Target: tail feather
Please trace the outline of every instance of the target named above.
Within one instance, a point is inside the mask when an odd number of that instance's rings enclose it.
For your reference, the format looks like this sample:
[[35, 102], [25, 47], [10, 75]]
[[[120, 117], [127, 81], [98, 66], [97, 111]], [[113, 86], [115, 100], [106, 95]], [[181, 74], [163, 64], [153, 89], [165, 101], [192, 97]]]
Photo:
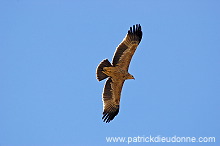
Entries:
[[112, 66], [110, 62], [109, 63], [108, 59], [106, 59], [102, 61], [98, 66], [96, 72], [97, 77], [98, 81], [100, 81], [108, 77], [107, 75], [103, 73], [103, 68], [106, 67], [111, 67]]

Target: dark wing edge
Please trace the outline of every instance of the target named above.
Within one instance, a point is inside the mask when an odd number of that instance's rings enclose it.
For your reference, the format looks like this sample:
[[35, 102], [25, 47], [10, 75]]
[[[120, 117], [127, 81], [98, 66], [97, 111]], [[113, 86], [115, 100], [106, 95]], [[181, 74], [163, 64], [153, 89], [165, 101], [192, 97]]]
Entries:
[[139, 24], [135, 24], [137, 25], [133, 25], [133, 27], [130, 27], [130, 29], [127, 34], [123, 40], [116, 49], [112, 62], [113, 66], [116, 66], [124, 52], [128, 49], [131, 45], [136, 44], [138, 45], [141, 41], [142, 37], [142, 32], [141, 25]]
[[113, 97], [112, 88], [111, 83], [112, 85], [112, 79], [110, 78], [109, 77], [105, 84], [105, 86], [103, 92], [103, 116], [102, 118], [104, 122], [108, 123], [112, 120], [113, 120], [115, 116], [119, 113], [119, 105], [116, 105]]

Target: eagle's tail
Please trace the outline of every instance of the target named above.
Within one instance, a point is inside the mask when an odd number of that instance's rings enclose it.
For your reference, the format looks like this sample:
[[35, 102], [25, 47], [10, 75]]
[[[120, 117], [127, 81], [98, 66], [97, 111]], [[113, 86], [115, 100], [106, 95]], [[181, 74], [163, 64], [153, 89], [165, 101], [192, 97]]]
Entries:
[[106, 59], [102, 61], [98, 66], [96, 72], [97, 77], [98, 81], [100, 81], [108, 77], [107, 75], [102, 72], [104, 71], [103, 68], [106, 67], [111, 67], [112, 66], [110, 62], [109, 63], [108, 59]]

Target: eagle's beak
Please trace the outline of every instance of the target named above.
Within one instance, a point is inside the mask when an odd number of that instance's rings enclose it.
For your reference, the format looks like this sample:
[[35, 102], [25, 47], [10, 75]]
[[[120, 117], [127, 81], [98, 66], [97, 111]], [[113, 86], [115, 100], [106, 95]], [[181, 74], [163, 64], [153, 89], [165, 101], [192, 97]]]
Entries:
[[134, 76], [131, 75], [129, 79], [134, 79], [135, 80]]

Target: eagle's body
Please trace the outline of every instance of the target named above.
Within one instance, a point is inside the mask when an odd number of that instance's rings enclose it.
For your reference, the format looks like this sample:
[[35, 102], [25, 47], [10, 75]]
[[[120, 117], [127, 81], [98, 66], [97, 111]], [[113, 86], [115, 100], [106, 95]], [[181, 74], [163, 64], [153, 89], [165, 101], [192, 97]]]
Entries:
[[108, 78], [105, 84], [105, 86], [103, 92], [103, 117], [102, 119], [107, 123], [114, 119], [114, 117], [119, 113], [120, 98], [123, 85], [125, 80], [130, 79], [134, 79], [134, 77], [129, 73], [128, 72], [129, 65], [132, 57], [134, 53], [142, 38], [142, 33], [140, 24], [135, 26], [131, 27], [123, 41], [120, 44], [117, 48], [113, 58], [113, 60], [111, 64], [107, 59], [104, 60], [98, 65], [96, 73], [97, 75], [97, 79], [100, 81], [106, 78]]

